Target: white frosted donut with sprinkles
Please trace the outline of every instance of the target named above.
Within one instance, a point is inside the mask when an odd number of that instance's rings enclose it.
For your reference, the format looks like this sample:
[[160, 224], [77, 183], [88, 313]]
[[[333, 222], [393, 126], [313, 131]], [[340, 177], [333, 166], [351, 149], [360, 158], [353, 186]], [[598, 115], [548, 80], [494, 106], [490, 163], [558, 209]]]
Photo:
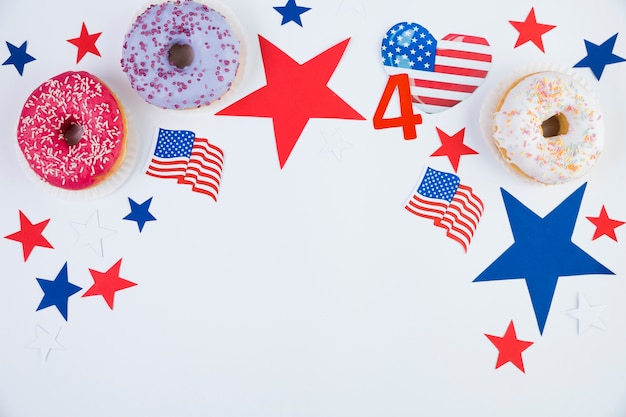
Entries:
[[231, 26], [222, 14], [206, 5], [190, 0], [183, 1], [170, 1], [149, 6], [132, 24], [125, 37], [122, 54], [121, 65], [128, 78], [133, 89], [147, 102], [165, 109], [182, 109], [197, 108], [208, 105], [219, 98], [231, 88], [240, 65], [240, 42]]
[[101, 183], [116, 171], [122, 163], [126, 148], [126, 124], [123, 111], [113, 92], [98, 78], [84, 71], [74, 72], [70, 71], [58, 75], [43, 83], [32, 92], [24, 104], [17, 127], [17, 142], [29, 166], [43, 180], [53, 186], [68, 190], [83, 190]]
[[560, 184], [579, 178], [589, 170], [600, 156], [604, 143], [604, 123], [600, 109], [595, 99], [582, 84], [569, 75], [551, 71], [543, 71], [528, 75], [516, 81], [505, 93], [497, 105], [493, 120], [493, 137], [498, 148], [509, 164], [529, 177], [544, 184]]

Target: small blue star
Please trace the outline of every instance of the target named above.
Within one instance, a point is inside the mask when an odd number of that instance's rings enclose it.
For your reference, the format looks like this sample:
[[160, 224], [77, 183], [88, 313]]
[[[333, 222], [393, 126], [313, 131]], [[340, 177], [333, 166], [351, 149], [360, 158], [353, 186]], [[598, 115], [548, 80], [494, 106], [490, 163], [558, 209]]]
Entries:
[[601, 76], [606, 65], [622, 62], [626, 60], [619, 56], [613, 54], [613, 50], [617, 37], [618, 33], [617, 33], [600, 45], [597, 45], [585, 39], [585, 47], [587, 51], [587, 56], [574, 65], [574, 68], [579, 67], [589, 67], [597, 79], [600, 80]]
[[295, 0], [288, 0], [285, 6], [278, 6], [273, 8], [282, 15], [282, 20], [281, 25], [284, 25], [289, 22], [292, 21], [296, 23], [302, 27], [300, 15], [312, 9], [311, 8], [298, 6], [295, 2]]
[[157, 219], [149, 212], [149, 208], [151, 203], [152, 197], [151, 197], [140, 205], [130, 198], [128, 198], [130, 204], [131, 212], [122, 219], [138, 222], [137, 223], [140, 233], [144, 226], [147, 221], [154, 221]]
[[613, 273], [572, 242], [571, 238], [586, 185], [585, 183], [542, 219], [503, 189], [501, 191], [515, 242], [477, 277], [473, 282], [517, 279], [525, 279], [540, 332], [543, 333], [559, 277], [568, 276]]
[[10, 53], [10, 57], [1, 64], [3, 65], [14, 65], [21, 77], [22, 76], [25, 64], [35, 60], [35, 58], [30, 55], [26, 52], [27, 45], [27, 41], [24, 41], [20, 47], [17, 47], [9, 42], [5, 42], [8, 48]]
[[68, 316], [68, 298], [82, 289], [82, 288], [73, 284], [68, 281], [67, 262], [66, 262], [54, 280], [52, 281], [39, 278], [36, 278], [40, 286], [44, 293], [44, 295], [36, 311], [38, 311], [51, 306], [55, 306], [67, 322]]

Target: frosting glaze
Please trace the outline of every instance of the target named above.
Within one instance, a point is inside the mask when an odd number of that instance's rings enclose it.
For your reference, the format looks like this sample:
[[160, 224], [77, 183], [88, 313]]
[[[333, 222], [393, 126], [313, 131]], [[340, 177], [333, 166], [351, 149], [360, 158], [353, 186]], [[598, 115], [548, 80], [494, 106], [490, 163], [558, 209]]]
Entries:
[[[76, 72], [69, 71], [58, 75], [45, 82], [35, 89], [26, 100], [18, 123], [17, 134], [18, 145], [32, 170], [50, 185], [71, 190], [79, 190], [93, 186], [101, 182], [121, 164], [125, 150], [125, 118], [116, 98], [109, 88], [96, 77], [84, 71]], [[78, 124], [83, 131], [75, 145], [70, 144], [64, 134]]]
[[[181, 2], [168, 2], [149, 6], [132, 24], [125, 37], [121, 62], [122, 69], [126, 73], [132, 87], [144, 100], [156, 106], [168, 109], [179, 109], [196, 108], [209, 104], [223, 95], [231, 88], [239, 66], [240, 43], [224, 16], [207, 6], [193, 1], [188, 0]], [[193, 51], [185, 64], [170, 62], [171, 52], [186, 45], [190, 46]]]
[[[494, 116], [493, 135], [496, 144], [508, 161], [531, 178], [546, 184], [554, 184], [563, 183], [580, 177], [588, 171], [600, 155], [604, 144], [604, 123], [597, 103], [585, 88], [570, 76], [556, 72], [547, 71], [529, 75], [515, 83], [502, 100]], [[552, 118], [559, 119], [560, 131], [549, 137], [544, 137], [545, 121]]]

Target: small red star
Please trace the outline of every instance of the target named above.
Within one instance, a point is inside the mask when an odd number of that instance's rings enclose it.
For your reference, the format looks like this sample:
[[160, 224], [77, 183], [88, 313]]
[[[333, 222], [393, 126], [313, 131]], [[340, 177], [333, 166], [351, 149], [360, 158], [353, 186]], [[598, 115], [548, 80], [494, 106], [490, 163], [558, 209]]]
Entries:
[[464, 155], [478, 154], [478, 152], [463, 143], [465, 127], [451, 136], [450, 136], [438, 128], [436, 129], [442, 144], [431, 156], [447, 156], [454, 169], [455, 172], [457, 172], [461, 156]]
[[20, 225], [20, 230], [12, 234], [5, 236], [5, 238], [19, 242], [22, 244], [23, 250], [24, 261], [26, 261], [30, 255], [33, 249], [37, 246], [47, 248], [54, 248], [42, 234], [50, 219], [48, 219], [36, 224], [31, 223], [29, 219], [24, 215], [22, 211], [19, 211]]
[[542, 39], [542, 35], [556, 27], [555, 25], [542, 24], [537, 22], [535, 17], [534, 6], [530, 11], [524, 22], [513, 21], [509, 21], [519, 33], [518, 38], [514, 47], [515, 48], [529, 41], [533, 42], [541, 51], [545, 53]]
[[266, 85], [215, 114], [219, 115], [264, 117], [273, 118], [275, 138], [280, 167], [283, 167], [310, 118], [331, 118], [364, 120], [364, 118], [328, 87], [327, 83], [335, 70], [347, 46], [349, 38], [323, 52], [303, 64], [297, 62], [263, 37], [259, 35], [260, 48], [266, 75]]
[[120, 271], [122, 259], [120, 259], [110, 268], [105, 272], [101, 272], [90, 269], [89, 270], [94, 280], [94, 284], [81, 296], [84, 297], [98, 295], [102, 295], [110, 308], [113, 309], [115, 292], [137, 285], [137, 284], [120, 277]]
[[604, 204], [598, 217], [585, 217], [590, 221], [597, 227], [594, 234], [592, 240], [594, 240], [602, 236], [602, 235], [606, 235], [612, 239], [617, 242], [617, 238], [615, 232], [615, 228], [619, 227], [626, 223], [626, 222], [609, 218], [606, 210]]
[[495, 345], [499, 352], [496, 365], [496, 369], [508, 362], [512, 363], [523, 372], [525, 372], [521, 353], [533, 344], [533, 342], [518, 340], [517, 338], [513, 322], [511, 321], [505, 333], [502, 337], [485, 334], [486, 337]]
[[100, 57], [100, 53], [95, 44], [99, 37], [101, 36], [102, 32], [91, 34], [88, 33], [85, 23], [83, 21], [80, 36], [77, 38], [69, 39], [66, 41], [72, 44], [78, 48], [77, 59], [76, 63], [79, 63], [84, 56], [88, 53], [92, 53]]

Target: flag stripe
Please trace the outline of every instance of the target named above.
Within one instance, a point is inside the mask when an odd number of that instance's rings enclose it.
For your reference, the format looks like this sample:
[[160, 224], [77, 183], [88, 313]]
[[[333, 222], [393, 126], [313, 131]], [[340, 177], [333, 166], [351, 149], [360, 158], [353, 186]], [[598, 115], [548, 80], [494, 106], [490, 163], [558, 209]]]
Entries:
[[471, 93], [476, 90], [477, 86], [475, 85], [470, 85], [455, 83], [441, 82], [429, 80], [411, 79], [411, 86], [416, 87], [431, 89], [437, 89], [451, 91], [467, 93]]
[[477, 70], [469, 68], [451, 66], [441, 65], [435, 64], [435, 72], [440, 73], [458, 75], [473, 77], [478, 78], [485, 78], [488, 72], [484, 70]]
[[415, 103], [423, 103], [429, 105], [444, 107], [451, 107], [459, 103], [462, 100], [452, 100], [440, 98], [433, 97], [417, 96], [411, 96], [413, 97], [412, 101]]
[[480, 53], [476, 52], [466, 51], [455, 49], [441, 49], [437, 48], [437, 57], [443, 57], [456, 58], [460, 59], [487, 62], [491, 63], [493, 57], [489, 54]]
[[489, 47], [489, 44], [485, 38], [474, 36], [469, 35], [453, 34], [447, 34], [441, 41], [450, 41], [461, 42], [464, 44], [472, 44], [485, 46]]

